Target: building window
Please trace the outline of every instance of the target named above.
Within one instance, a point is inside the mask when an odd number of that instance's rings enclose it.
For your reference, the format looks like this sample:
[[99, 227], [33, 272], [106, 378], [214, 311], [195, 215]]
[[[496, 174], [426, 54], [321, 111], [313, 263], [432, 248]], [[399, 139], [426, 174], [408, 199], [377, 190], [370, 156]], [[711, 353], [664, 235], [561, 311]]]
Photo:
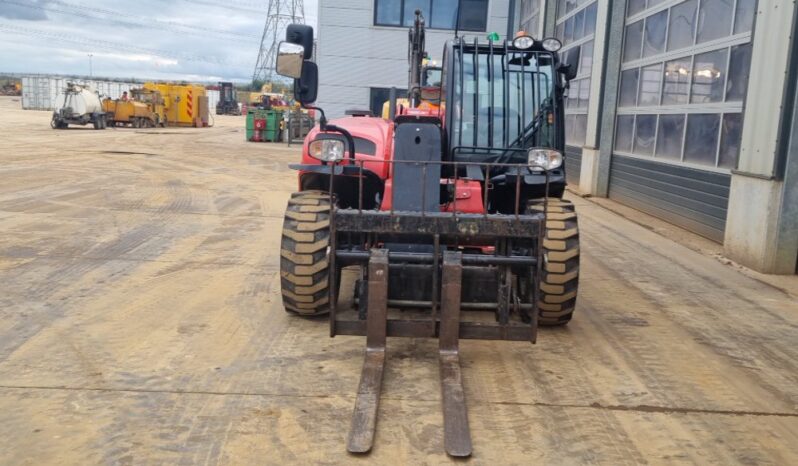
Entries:
[[[389, 100], [390, 94], [390, 88], [370, 88], [370, 110], [374, 116], [382, 116], [384, 104]], [[407, 94], [407, 89], [396, 89], [396, 95], [397, 99], [406, 98]]]
[[739, 151], [742, 123], [742, 112], [751, 60], [751, 34], [754, 17], [755, 0], [686, 0], [666, 3], [659, 0], [630, 0], [628, 4], [619, 89], [615, 150], [625, 155], [649, 157], [693, 165], [724, 169], [734, 168]]
[[[426, 21], [426, 26], [433, 29], [442, 29], [453, 30], [457, 28], [463, 31], [485, 32], [487, 28], [488, 8], [488, 0], [446, 0], [375, 0], [374, 24], [380, 26], [412, 26], [415, 17], [414, 13], [417, 9], [421, 11]], [[460, 6], [459, 25], [457, 23], [457, 16], [458, 2]]]
[[[594, 37], [596, 28], [597, 6], [597, 0], [559, 0], [557, 10], [557, 18], [555, 24], [555, 36], [561, 40], [564, 45], [561, 51], [561, 56], [566, 56], [569, 51], [578, 49], [580, 58], [577, 69], [577, 77], [571, 82], [565, 110], [566, 116], [566, 144], [570, 146], [582, 147], [585, 143], [588, 109], [589, 104], [594, 45]], [[637, 78], [635, 78], [632, 99], [637, 95]]]
[[521, 0], [521, 14], [520, 29], [526, 32], [533, 37], [539, 38], [540, 34], [541, 10], [542, 0]]

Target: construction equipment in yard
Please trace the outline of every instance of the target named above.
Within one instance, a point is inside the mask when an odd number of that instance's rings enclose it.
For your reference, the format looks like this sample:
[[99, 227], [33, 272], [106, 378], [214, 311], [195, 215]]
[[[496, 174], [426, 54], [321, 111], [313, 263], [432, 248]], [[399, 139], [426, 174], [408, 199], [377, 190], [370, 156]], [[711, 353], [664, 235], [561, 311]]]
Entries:
[[201, 127], [207, 127], [209, 123], [208, 98], [205, 87], [197, 85], [187, 84], [145, 83], [143, 88], [152, 91], [158, 91], [163, 98], [166, 126]]
[[88, 86], [84, 86], [69, 82], [64, 90], [58, 95], [50, 126], [54, 129], [66, 129], [70, 124], [84, 126], [91, 123], [95, 129], [106, 129], [107, 121], [98, 92]]
[[20, 81], [9, 81], [11, 80], [5, 82], [0, 85], [0, 96], [21, 96], [21, 89], [22, 89]]
[[410, 108], [421, 108], [431, 110], [437, 110], [440, 105], [439, 93], [435, 92], [441, 87], [442, 68], [430, 60], [425, 48], [425, 21], [420, 10], [416, 9], [413, 25], [409, 30], [408, 47], [408, 64], [409, 62], [407, 97], [397, 99], [395, 95], [396, 90], [392, 88], [392, 96], [383, 104], [382, 117], [388, 119], [392, 119], [398, 114], [404, 114]]
[[296, 141], [303, 141], [315, 124], [314, 119], [306, 112], [300, 109], [288, 111], [286, 121], [285, 140], [289, 146]]
[[241, 115], [241, 109], [236, 98], [235, 89], [232, 82], [219, 82], [219, 100], [216, 106], [216, 115], [232, 115], [236, 116]]
[[107, 122], [111, 126], [129, 126], [135, 128], [165, 126], [166, 122], [164, 102], [160, 92], [142, 88], [140, 89], [130, 89], [131, 99], [103, 99], [103, 109], [106, 113]]
[[[523, 33], [511, 41], [481, 43], [457, 38], [444, 44], [439, 108], [414, 107], [390, 120], [368, 116], [368, 112], [358, 112], [329, 122], [320, 108], [320, 123], [303, 142], [302, 163], [290, 166], [299, 171], [299, 191], [293, 194], [286, 209], [281, 247], [281, 289], [286, 311], [306, 316], [329, 313], [330, 335], [366, 335], [365, 358], [347, 445], [349, 452], [368, 452], [372, 447], [385, 362], [387, 337], [438, 337], [444, 423], [444, 448], [451, 457], [470, 456], [472, 448], [459, 359], [459, 338], [536, 342], [538, 325], [563, 325], [574, 313], [578, 282], [579, 238], [576, 213], [571, 202], [562, 199], [566, 184], [564, 163], [564, 94], [575, 75], [578, 51], [561, 62], [557, 39], [536, 40]], [[313, 31], [310, 26], [290, 25], [278, 51], [276, 72], [294, 79], [294, 96], [308, 109], [315, 100], [318, 89], [318, 66], [312, 62]], [[359, 272], [352, 308], [338, 308], [342, 268], [353, 267]]]
[[281, 140], [283, 117], [283, 112], [280, 110], [266, 110], [258, 108], [250, 108], [247, 113], [246, 126], [246, 140], [252, 142], [276, 142]]

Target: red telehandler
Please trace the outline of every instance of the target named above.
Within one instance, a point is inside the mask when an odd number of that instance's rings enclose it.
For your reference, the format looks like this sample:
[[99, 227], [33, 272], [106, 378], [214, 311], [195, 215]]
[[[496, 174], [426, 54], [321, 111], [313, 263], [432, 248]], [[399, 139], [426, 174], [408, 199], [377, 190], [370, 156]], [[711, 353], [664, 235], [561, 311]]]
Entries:
[[[287, 203], [281, 249], [281, 280], [284, 309], [303, 316], [329, 314], [330, 335], [366, 335], [366, 354], [348, 441], [349, 452], [368, 452], [372, 446], [386, 353], [386, 337], [438, 337], [444, 420], [444, 446], [449, 456], [470, 456], [472, 449], [459, 361], [458, 342], [461, 338], [536, 342], [538, 325], [563, 325], [570, 320], [575, 309], [580, 243], [574, 206], [562, 198], [565, 189], [563, 100], [579, 57], [561, 62], [557, 39], [538, 40], [523, 34], [512, 40], [482, 42], [457, 38], [444, 44], [441, 81], [411, 94], [415, 105], [391, 119], [370, 116], [370, 112], [352, 112], [346, 117], [328, 121], [321, 108], [314, 107], [318, 86], [318, 66], [312, 61], [313, 29], [305, 25], [290, 25], [277, 53], [277, 73], [294, 79], [294, 95], [303, 106], [320, 112], [320, 124], [305, 138], [301, 163], [290, 167], [299, 171], [299, 189]], [[338, 308], [342, 268], [358, 270], [352, 307]], [[426, 99], [436, 100], [437, 105], [422, 106]]]

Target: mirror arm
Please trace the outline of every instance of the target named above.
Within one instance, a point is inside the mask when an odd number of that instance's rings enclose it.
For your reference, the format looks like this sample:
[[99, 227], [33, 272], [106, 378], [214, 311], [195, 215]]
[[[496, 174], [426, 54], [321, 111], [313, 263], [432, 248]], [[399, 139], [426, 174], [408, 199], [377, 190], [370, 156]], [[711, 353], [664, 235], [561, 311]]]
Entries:
[[301, 104], [301, 107], [306, 109], [319, 111], [320, 115], [319, 124], [321, 132], [336, 132], [343, 135], [347, 141], [349, 157], [352, 161], [355, 161], [355, 145], [353, 136], [346, 129], [333, 125], [328, 124], [325, 113], [321, 108], [309, 105]]
[[327, 121], [326, 116], [324, 112], [321, 108], [310, 105], [306, 105], [300, 102], [301, 107], [305, 109], [319, 111], [320, 115], [319, 123], [321, 131], [326, 131], [327, 125]]
[[355, 159], [355, 148], [354, 139], [352, 135], [346, 129], [333, 125], [327, 124], [324, 130], [333, 132], [337, 132], [343, 135], [347, 141], [349, 152], [349, 157], [354, 163]]

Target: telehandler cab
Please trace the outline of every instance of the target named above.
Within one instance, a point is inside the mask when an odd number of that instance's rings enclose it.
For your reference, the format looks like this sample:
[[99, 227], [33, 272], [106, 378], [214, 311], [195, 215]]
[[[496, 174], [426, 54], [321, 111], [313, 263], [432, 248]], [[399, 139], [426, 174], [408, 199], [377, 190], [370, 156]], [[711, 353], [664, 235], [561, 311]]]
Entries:
[[[277, 73], [294, 79], [294, 95], [303, 106], [320, 112], [320, 124], [305, 138], [301, 163], [290, 167], [299, 171], [299, 189], [289, 200], [284, 222], [281, 252], [281, 285], [285, 310], [304, 316], [329, 314], [330, 335], [366, 335], [366, 354], [348, 440], [348, 451], [366, 453], [372, 448], [388, 336], [438, 338], [444, 421], [444, 446], [449, 456], [470, 456], [472, 449], [459, 360], [459, 338], [507, 340], [535, 342], [538, 325], [562, 325], [573, 316], [577, 291], [579, 252], [577, 220], [573, 205], [562, 198], [565, 187], [563, 99], [579, 58], [574, 56], [561, 63], [557, 39], [538, 40], [522, 33], [513, 40], [480, 42], [459, 37], [444, 44], [441, 81], [437, 90], [439, 106], [410, 108], [391, 119], [370, 116], [370, 112], [351, 112], [348, 117], [327, 121], [322, 109], [314, 107], [318, 86], [318, 67], [312, 60], [313, 28], [302, 25], [290, 25], [278, 50]], [[342, 268], [355, 267], [359, 272], [352, 308], [337, 308]]]

